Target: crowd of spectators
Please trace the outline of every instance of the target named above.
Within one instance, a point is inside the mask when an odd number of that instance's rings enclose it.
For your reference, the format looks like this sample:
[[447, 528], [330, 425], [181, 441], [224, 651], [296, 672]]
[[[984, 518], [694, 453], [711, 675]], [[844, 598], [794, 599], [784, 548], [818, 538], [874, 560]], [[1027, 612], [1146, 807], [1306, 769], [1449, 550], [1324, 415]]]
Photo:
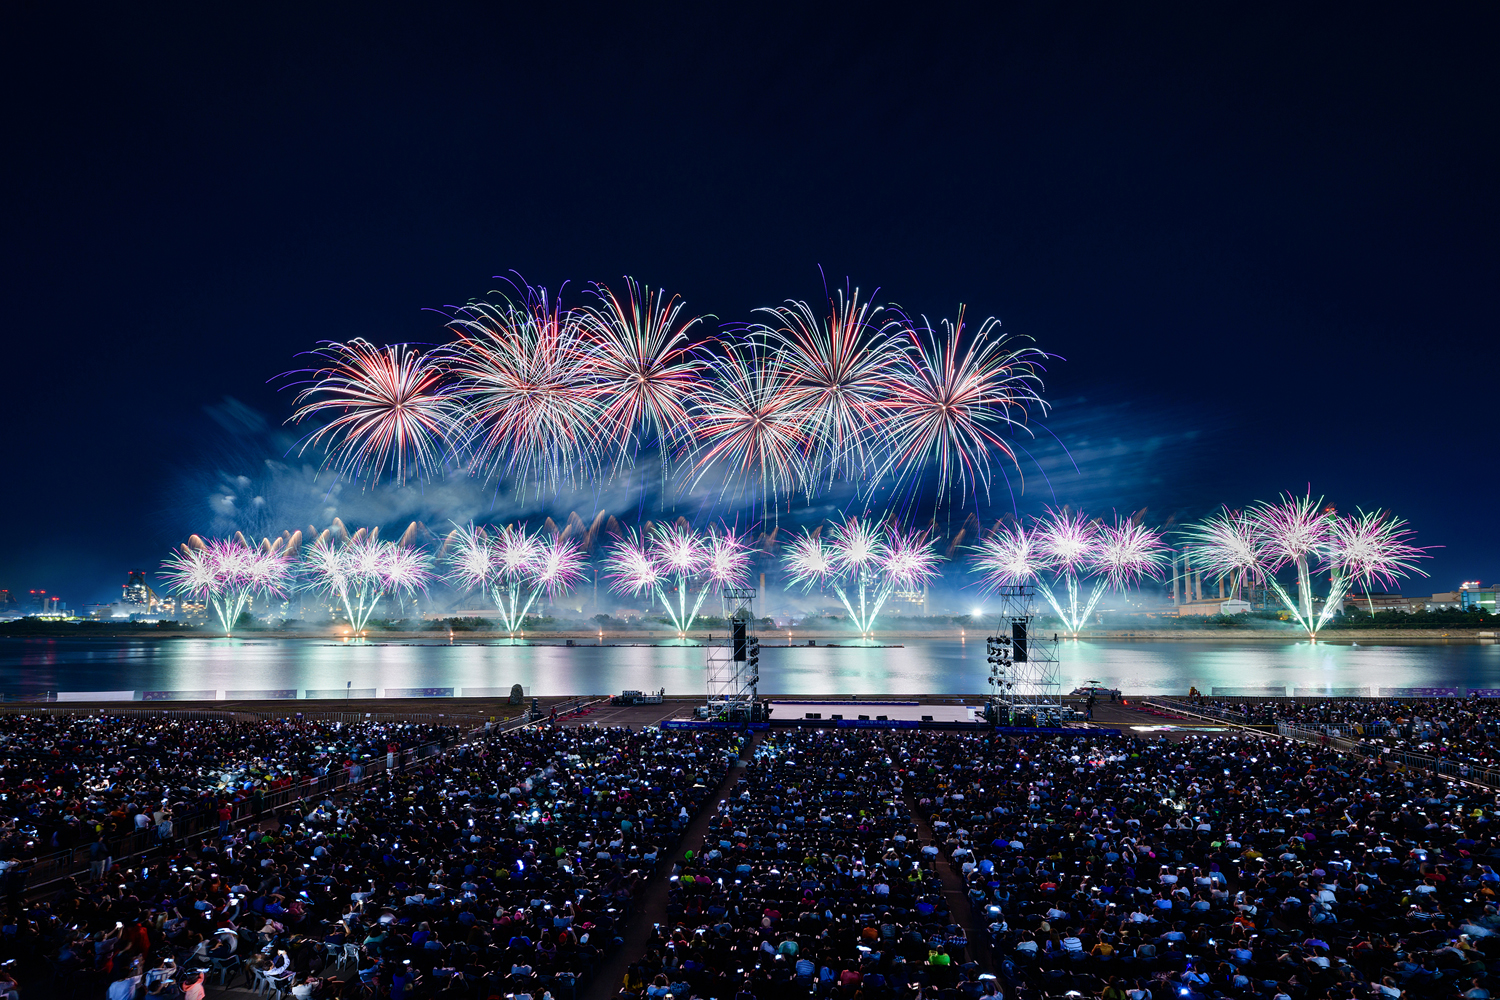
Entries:
[[[273, 821], [173, 844], [112, 868], [99, 879], [69, 879], [55, 897], [28, 905], [14, 898], [0, 936], [0, 958], [51, 995], [135, 996], [193, 985], [189, 969], [206, 968], [211, 977], [269, 983], [298, 997], [358, 995], [485, 997], [529, 993], [567, 1000], [601, 954], [614, 947], [641, 883], [662, 850], [672, 847], [707, 795], [721, 784], [728, 762], [723, 736], [544, 727], [478, 736], [396, 771], [290, 807]], [[269, 750], [277, 734], [268, 726], [253, 738]]]
[[1253, 736], [1193, 736], [1181, 741], [1117, 741], [922, 734], [909, 739], [910, 789], [941, 833], [941, 848], [964, 873], [974, 920], [984, 922], [1003, 989], [1020, 997], [1076, 993], [1114, 999], [1195, 1000], [1213, 996], [1318, 1000], [1322, 998], [1488, 998], [1500, 985], [1500, 877], [1493, 869], [1498, 804], [1492, 791], [1386, 768], [1375, 761], [1308, 744]]
[[[747, 737], [715, 732], [541, 727], [473, 736], [393, 772], [297, 803], [260, 823], [214, 828], [68, 882], [53, 896], [11, 894], [0, 928], [0, 997], [16, 979], [46, 995], [131, 997], [197, 990], [192, 972], [281, 988], [296, 996], [575, 998], [635, 918], [655, 923], [621, 987], [634, 1000], [834, 997], [840, 1000], [957, 1000], [999, 994], [1019, 1000], [1072, 994], [1114, 1000], [1487, 1000], [1500, 989], [1500, 802], [1492, 791], [1330, 747], [1244, 733], [1140, 739], [1091, 731], [1075, 737], [976, 732], [779, 729], [764, 734], [724, 801], [709, 803]], [[239, 731], [240, 757], [203, 722], [192, 745], [145, 721], [74, 724], [49, 719], [35, 750], [25, 747], [25, 722], [5, 720], [1, 796], [15, 832], [47, 815], [103, 825], [119, 806], [172, 789], [244, 790], [239, 783], [346, 765], [391, 733], [310, 731], [271, 721]], [[673, 868], [658, 865], [706, 807], [707, 838]], [[664, 911], [637, 911], [651, 873], [666, 877]], [[1400, 724], [1453, 725], [1465, 707], [1439, 705]]]
[[165, 842], [228, 808], [231, 815], [260, 811], [267, 794], [340, 769], [364, 768], [367, 761], [452, 741], [459, 734], [457, 727], [387, 722], [346, 723], [290, 719], [238, 720], [228, 715], [206, 717], [43, 713], [0, 715], [0, 854], [9, 868], [24, 870], [27, 860], [100, 842], [103, 856], [124, 855], [124, 847], [153, 839]]
[[977, 996], [993, 989], [967, 955], [966, 931], [949, 911], [936, 865], [937, 847], [923, 845], [906, 801], [900, 736], [857, 731], [798, 731], [768, 734], [740, 782], [713, 815], [702, 853], [685, 861], [672, 879], [666, 921], [655, 928], [643, 958], [627, 975], [625, 992], [644, 999], [818, 996], [904, 998], [924, 989]]
[[1197, 707], [1220, 717], [1252, 724], [1274, 725], [1283, 723], [1359, 742], [1372, 750], [1403, 751], [1431, 756], [1475, 767], [1500, 768], [1500, 751], [1493, 742], [1500, 737], [1500, 701], [1477, 698], [1429, 698], [1230, 699], [1199, 696], [1194, 701]]

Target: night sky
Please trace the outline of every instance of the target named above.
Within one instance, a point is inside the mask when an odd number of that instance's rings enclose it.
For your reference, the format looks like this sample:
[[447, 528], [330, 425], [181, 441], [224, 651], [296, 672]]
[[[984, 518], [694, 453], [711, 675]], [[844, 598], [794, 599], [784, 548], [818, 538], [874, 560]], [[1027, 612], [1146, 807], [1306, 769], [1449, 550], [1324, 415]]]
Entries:
[[[2, 588], [54, 590], [72, 605], [115, 596], [129, 566], [156, 567], [170, 544], [211, 525], [205, 498], [223, 476], [256, 475], [284, 453], [291, 396], [266, 383], [320, 339], [443, 340], [439, 307], [487, 294], [509, 270], [547, 287], [631, 275], [683, 294], [692, 310], [733, 322], [786, 298], [815, 299], [845, 279], [935, 320], [964, 304], [1050, 352], [1047, 425], [1069, 447], [1079, 473], [1043, 437], [1016, 504], [1025, 513], [1052, 501], [1178, 520], [1308, 486], [1341, 507], [1391, 507], [1440, 549], [1414, 594], [1500, 577], [1494, 518], [1496, 393], [1498, 7], [1485, 5], [911, 5], [898, 17], [879, 9], [696, 5], [665, 15], [648, 6], [500, 5], [11, 5], [3, 16], [5, 328]], [[985, 516], [1012, 508], [1006, 492]]]

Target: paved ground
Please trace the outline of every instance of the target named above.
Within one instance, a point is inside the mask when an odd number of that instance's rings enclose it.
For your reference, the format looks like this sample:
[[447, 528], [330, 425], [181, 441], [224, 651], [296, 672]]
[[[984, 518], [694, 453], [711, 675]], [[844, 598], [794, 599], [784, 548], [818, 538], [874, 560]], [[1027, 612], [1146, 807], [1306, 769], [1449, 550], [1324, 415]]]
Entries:
[[679, 717], [690, 718], [694, 703], [679, 701], [668, 701], [662, 704], [633, 706], [617, 706], [604, 703], [586, 709], [581, 713], [570, 715], [560, 720], [560, 724], [569, 727], [584, 725], [615, 726], [627, 726], [637, 730], [645, 726], [657, 724], [664, 720]]

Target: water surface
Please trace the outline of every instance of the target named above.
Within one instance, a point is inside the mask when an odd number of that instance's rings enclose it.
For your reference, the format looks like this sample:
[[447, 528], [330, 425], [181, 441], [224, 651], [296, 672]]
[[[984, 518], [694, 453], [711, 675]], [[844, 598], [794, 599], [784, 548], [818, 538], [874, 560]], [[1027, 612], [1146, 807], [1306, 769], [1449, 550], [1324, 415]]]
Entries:
[[[611, 693], [630, 688], [690, 695], [704, 690], [704, 650], [700, 647], [510, 645], [436, 642], [343, 643], [329, 639], [179, 639], [155, 640], [0, 639], [0, 691], [12, 696], [52, 691], [244, 691], [357, 689], [506, 688], [518, 682], [537, 695]], [[1065, 691], [1091, 680], [1132, 693], [1165, 693], [1232, 688], [1245, 692], [1264, 687], [1343, 693], [1349, 689], [1432, 687], [1500, 688], [1500, 648], [1493, 643], [1415, 641], [1366, 644], [1253, 641], [1088, 640], [1059, 643], [1060, 678]], [[761, 692], [790, 695], [973, 694], [987, 691], [984, 642], [936, 639], [907, 641], [902, 648], [764, 647], [761, 656]]]

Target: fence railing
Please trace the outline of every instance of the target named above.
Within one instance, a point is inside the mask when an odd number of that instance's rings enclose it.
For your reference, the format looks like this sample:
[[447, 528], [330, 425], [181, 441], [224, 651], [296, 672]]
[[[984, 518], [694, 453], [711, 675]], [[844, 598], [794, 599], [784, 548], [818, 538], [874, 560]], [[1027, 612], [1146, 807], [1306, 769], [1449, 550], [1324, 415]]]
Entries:
[[[1403, 766], [1500, 790], [1500, 769], [1489, 769], [1461, 762], [1379, 746], [1368, 745], [1362, 740], [1389, 733], [1395, 727], [1370, 728], [1365, 732], [1355, 732], [1356, 728], [1365, 728], [1364, 724], [1308, 726], [1277, 722], [1277, 736], [1325, 745], [1372, 760], [1397, 763]], [[1180, 703], [1172, 699], [1152, 698], [1145, 702], [1161, 708], [1198, 715], [1247, 726], [1257, 724], [1237, 713], [1212, 706]]]
[[[354, 790], [385, 775], [394, 755], [396, 772], [418, 765], [430, 757], [490, 732], [507, 732], [546, 720], [533, 720], [524, 707], [518, 716], [501, 720], [466, 714], [430, 713], [300, 712], [303, 720], [336, 721], [348, 724], [367, 722], [401, 722], [459, 726], [463, 731], [445, 740], [436, 740], [322, 775], [309, 777], [230, 803], [233, 814], [229, 824], [236, 827], [276, 812], [291, 803], [336, 792]], [[161, 838], [154, 827], [136, 831], [113, 840], [110, 858], [116, 862], [143, 854], [162, 845], [192, 839], [218, 827], [217, 802], [211, 811], [195, 810], [182, 817], [174, 816], [170, 838]], [[132, 715], [200, 720], [225, 718], [243, 722], [293, 717], [276, 711], [187, 709], [119, 709], [112, 707], [96, 709], [27, 709], [35, 713]], [[82, 845], [22, 863], [29, 887], [36, 888], [89, 869], [91, 845]], [[558, 712], [560, 718], [597, 703], [600, 699], [580, 698]]]

